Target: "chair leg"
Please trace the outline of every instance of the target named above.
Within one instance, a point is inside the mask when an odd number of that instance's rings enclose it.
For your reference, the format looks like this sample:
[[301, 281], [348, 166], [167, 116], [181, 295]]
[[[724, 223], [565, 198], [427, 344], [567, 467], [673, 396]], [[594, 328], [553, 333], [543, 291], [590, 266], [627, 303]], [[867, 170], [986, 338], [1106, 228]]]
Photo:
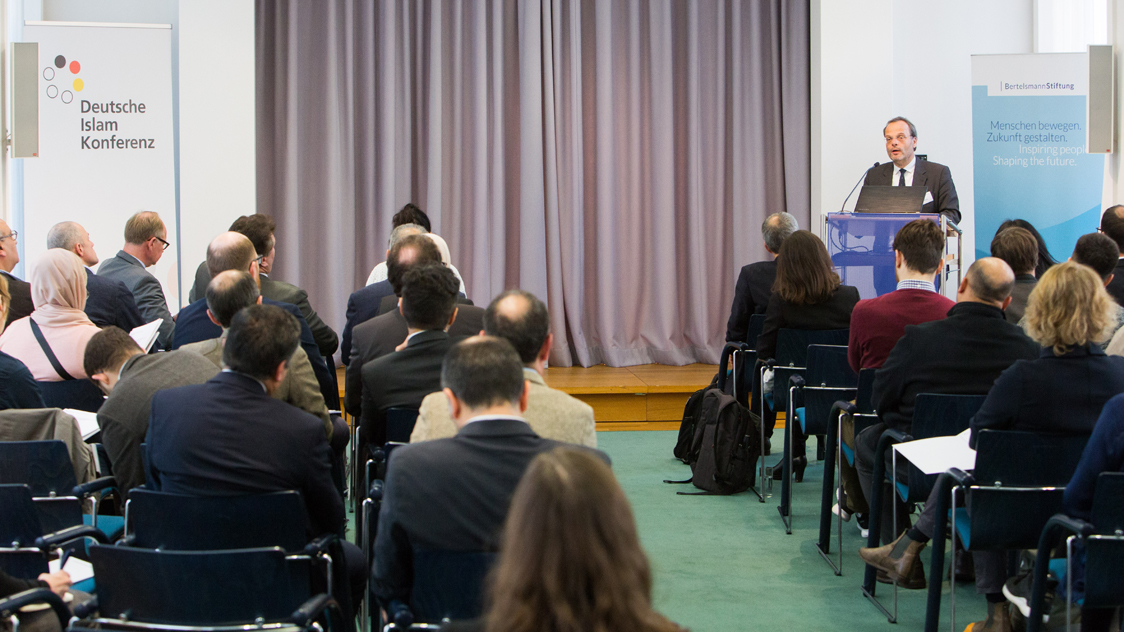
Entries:
[[838, 410], [833, 408], [833, 412], [836, 416], [836, 424], [829, 423], [824, 446], [825, 458], [821, 498], [819, 536], [816, 549], [833, 570], [837, 577], [842, 574], [842, 518], [838, 518], [839, 528], [839, 543], [837, 547], [838, 563], [832, 561], [830, 554], [831, 543], [832, 509], [833, 499], [840, 497], [839, 490], [842, 478], [841, 461], [842, 457], [837, 439], [840, 434], [841, 416]]

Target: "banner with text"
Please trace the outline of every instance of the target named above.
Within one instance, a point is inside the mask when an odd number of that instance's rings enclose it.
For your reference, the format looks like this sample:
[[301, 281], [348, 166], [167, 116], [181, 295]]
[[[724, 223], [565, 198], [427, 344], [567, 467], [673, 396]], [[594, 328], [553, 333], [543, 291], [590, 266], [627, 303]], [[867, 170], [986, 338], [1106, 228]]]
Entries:
[[29, 272], [46, 246], [47, 231], [57, 222], [71, 220], [81, 223], [90, 234], [97, 254], [103, 261], [114, 256], [122, 246], [125, 221], [137, 211], [156, 211], [164, 221], [171, 246], [150, 270], [161, 282], [172, 313], [178, 311], [178, 288], [171, 59], [171, 31], [168, 25], [27, 22], [23, 39], [39, 44], [40, 157], [24, 160], [24, 233], [21, 237]]
[[972, 56], [973, 141], [975, 205], [976, 257], [988, 256], [990, 242], [1000, 224], [1006, 219], [1025, 219], [1039, 231], [1056, 260], [1068, 259], [1079, 236], [1097, 229], [1100, 214], [1104, 168], [1104, 155], [1090, 155], [1085, 152], [1086, 125], [1087, 57], [1084, 53], [1064, 54], [980, 55]]

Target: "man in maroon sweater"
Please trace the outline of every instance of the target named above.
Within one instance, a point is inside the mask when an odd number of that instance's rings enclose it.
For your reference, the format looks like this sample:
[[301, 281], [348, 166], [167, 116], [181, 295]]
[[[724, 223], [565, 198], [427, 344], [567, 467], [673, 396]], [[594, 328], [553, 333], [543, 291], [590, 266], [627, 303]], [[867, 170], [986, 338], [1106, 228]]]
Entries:
[[[956, 302], [936, 293], [934, 278], [942, 264], [945, 238], [937, 223], [926, 219], [917, 219], [903, 226], [894, 238], [896, 290], [877, 298], [859, 301], [851, 315], [848, 351], [849, 364], [856, 373], [861, 369], [881, 367], [908, 325], [943, 319]], [[858, 513], [860, 529], [866, 529], [865, 515], [868, 510], [856, 471], [847, 461], [842, 460], [843, 510], [837, 505], [833, 510], [847, 521], [852, 513]], [[854, 449], [854, 425], [849, 416], [844, 416], [841, 437], [845, 444]]]

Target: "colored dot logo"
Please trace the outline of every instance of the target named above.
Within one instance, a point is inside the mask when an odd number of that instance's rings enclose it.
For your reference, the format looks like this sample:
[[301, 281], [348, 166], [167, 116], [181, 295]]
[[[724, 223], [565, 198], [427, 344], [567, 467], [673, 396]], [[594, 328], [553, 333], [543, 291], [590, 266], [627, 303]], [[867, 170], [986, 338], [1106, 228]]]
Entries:
[[[48, 84], [45, 91], [48, 98], [53, 99], [57, 98], [67, 105], [74, 100], [74, 93], [84, 90], [84, 80], [79, 77], [74, 77], [70, 84], [68, 89], [62, 89], [53, 83]], [[78, 75], [81, 70], [81, 63], [76, 60], [70, 60], [68, 65], [66, 57], [58, 54], [53, 61], [53, 67], [49, 65], [44, 68], [42, 74], [45, 81], [52, 82], [56, 79], [57, 74], [56, 69], [60, 71], [69, 70], [71, 75]]]

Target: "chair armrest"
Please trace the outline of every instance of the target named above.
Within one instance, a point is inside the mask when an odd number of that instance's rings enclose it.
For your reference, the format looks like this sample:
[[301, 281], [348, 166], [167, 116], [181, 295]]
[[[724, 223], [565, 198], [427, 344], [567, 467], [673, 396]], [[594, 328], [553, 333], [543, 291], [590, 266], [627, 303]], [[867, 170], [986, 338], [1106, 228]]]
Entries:
[[882, 438], [889, 438], [894, 443], [903, 443], [914, 440], [910, 434], [902, 432], [901, 430], [889, 428], [883, 432]]
[[1067, 532], [1084, 537], [1093, 533], [1093, 525], [1085, 521], [1059, 513], [1050, 518], [1043, 529], [1036, 555], [1030, 602], [1031, 613], [1027, 621], [1027, 632], [1039, 632], [1042, 628], [1041, 618], [1044, 611], [1044, 600], [1050, 555], [1055, 547]]
[[309, 542], [304, 549], [304, 553], [310, 556], [314, 556], [320, 553], [328, 553], [331, 545], [340, 538], [335, 534], [327, 534], [318, 537]]
[[96, 595], [92, 595], [91, 598], [75, 606], [72, 610], [73, 616], [83, 620], [97, 613], [99, 609], [98, 599]]
[[108, 536], [98, 528], [87, 525], [76, 525], [35, 539], [35, 546], [46, 552], [69, 542], [86, 538], [91, 538], [101, 544], [110, 544]]
[[338, 604], [331, 596], [325, 593], [321, 593], [312, 597], [301, 605], [289, 618], [289, 622], [307, 629], [312, 625], [317, 617], [322, 613], [333, 607], [338, 608]]
[[112, 476], [98, 478], [73, 488], [73, 495], [79, 498], [83, 498], [95, 492], [117, 487], [117, 480]]
[[969, 486], [973, 484], [975, 480], [973, 475], [957, 468], [951, 468], [946, 473], [953, 482], [954, 485], [962, 487]]
[[845, 413], [853, 415], [857, 414], [858, 410], [857, 406], [852, 402], [841, 400], [837, 400], [832, 406], [830, 417], [835, 418], [838, 413]]
[[47, 588], [36, 588], [20, 592], [0, 600], [0, 618], [6, 619], [23, 607], [35, 604], [48, 604], [59, 619], [62, 629], [66, 629], [72, 615], [59, 596]]
[[803, 375], [797, 374], [790, 376], [790, 387], [802, 388], [805, 387], [806, 383]]
[[373, 500], [380, 501], [383, 499], [385, 481], [376, 479], [372, 483], [368, 492], [368, 497]]
[[414, 624], [414, 616], [411, 610], [407, 604], [399, 600], [392, 600], [387, 609], [388, 618], [400, 629], [408, 629]]
[[776, 358], [770, 358], [766, 360], [759, 360], [763, 365], [769, 368], [774, 368], [776, 365]]

